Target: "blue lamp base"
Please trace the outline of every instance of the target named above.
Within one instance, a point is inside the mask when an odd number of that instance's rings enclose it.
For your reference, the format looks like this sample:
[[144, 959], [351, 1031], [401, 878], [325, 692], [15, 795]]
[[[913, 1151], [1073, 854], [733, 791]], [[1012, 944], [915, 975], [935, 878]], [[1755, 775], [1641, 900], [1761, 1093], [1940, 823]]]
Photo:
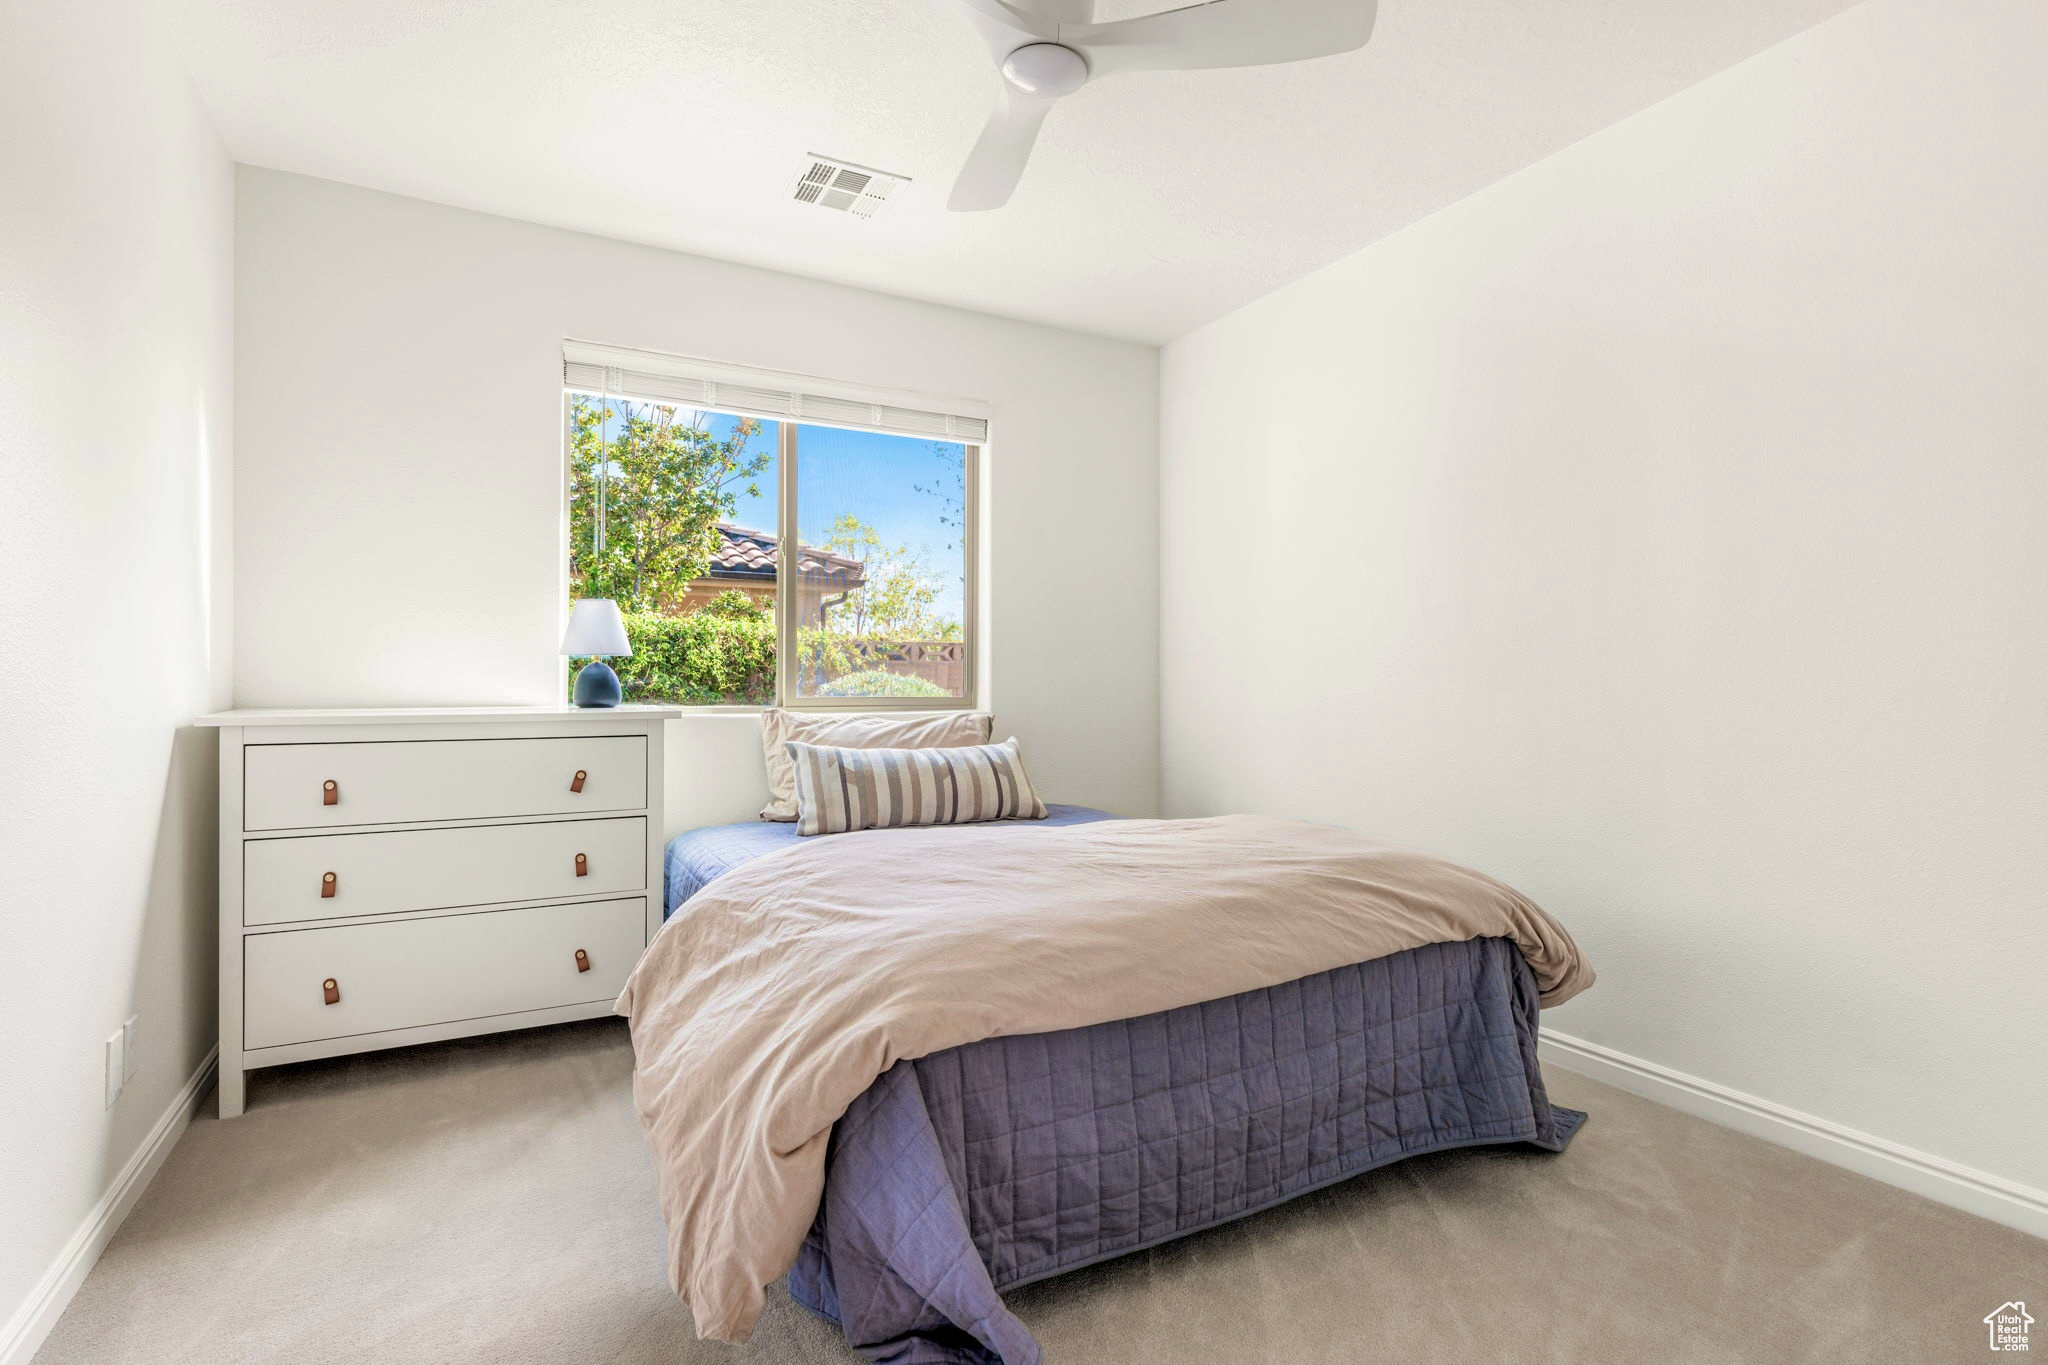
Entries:
[[620, 681], [613, 669], [600, 659], [593, 659], [578, 672], [575, 682], [573, 698], [576, 706], [582, 708], [607, 708], [619, 706], [623, 697]]

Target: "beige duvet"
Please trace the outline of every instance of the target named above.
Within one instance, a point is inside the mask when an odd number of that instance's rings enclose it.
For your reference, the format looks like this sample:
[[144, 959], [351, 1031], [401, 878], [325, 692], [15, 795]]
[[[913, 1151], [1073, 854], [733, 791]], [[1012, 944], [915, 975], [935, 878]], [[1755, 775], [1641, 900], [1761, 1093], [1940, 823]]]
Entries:
[[1232, 816], [1190, 821], [1121, 821], [1026, 831], [1000, 825], [847, 833], [810, 840], [725, 873], [684, 905], [656, 938], [619, 997], [636, 1050], [635, 1098], [653, 1153], [669, 1236], [670, 1276], [705, 1338], [744, 1341], [763, 1309], [763, 1288], [791, 1266], [820, 1199], [829, 1129], [855, 1097], [895, 1062], [992, 1036], [1073, 1028], [1227, 996], [1435, 942], [1508, 936], [1530, 964], [1547, 1006], [1586, 990], [1594, 974], [1560, 924], [1512, 888], [1465, 868], [1330, 827], [1264, 817]]

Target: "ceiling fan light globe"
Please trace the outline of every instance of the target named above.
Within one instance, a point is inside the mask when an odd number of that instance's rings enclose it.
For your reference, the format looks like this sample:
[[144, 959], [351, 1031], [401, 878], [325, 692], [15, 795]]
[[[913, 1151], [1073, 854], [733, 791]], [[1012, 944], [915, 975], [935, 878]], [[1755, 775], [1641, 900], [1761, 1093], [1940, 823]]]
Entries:
[[1079, 89], [1090, 77], [1086, 60], [1077, 51], [1059, 44], [1042, 42], [1025, 45], [1011, 52], [1001, 65], [1001, 72], [1007, 84], [1019, 94], [1041, 99], [1055, 99]]

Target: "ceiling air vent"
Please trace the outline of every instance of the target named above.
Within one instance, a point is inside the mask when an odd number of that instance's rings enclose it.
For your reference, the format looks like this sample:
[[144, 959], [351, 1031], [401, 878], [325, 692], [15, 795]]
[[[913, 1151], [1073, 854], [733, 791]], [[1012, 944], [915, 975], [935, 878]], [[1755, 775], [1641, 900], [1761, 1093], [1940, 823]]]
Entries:
[[807, 154], [792, 187], [792, 197], [797, 201], [848, 213], [861, 218], [872, 218], [883, 208], [894, 193], [909, 182], [909, 178], [812, 154]]

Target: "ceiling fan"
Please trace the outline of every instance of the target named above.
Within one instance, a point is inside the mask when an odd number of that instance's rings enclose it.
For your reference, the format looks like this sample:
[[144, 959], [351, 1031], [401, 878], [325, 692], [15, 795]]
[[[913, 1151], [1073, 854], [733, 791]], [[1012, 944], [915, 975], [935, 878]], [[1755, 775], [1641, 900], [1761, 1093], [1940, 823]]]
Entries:
[[1286, 63], [1355, 50], [1369, 41], [1375, 21], [1377, 0], [1217, 0], [1109, 23], [1092, 22], [1093, 0], [954, 0], [984, 39], [1004, 81], [998, 103], [955, 183], [947, 205], [954, 211], [990, 210], [1004, 206], [1021, 178], [1040, 127], [1056, 101], [1093, 80], [1133, 70], [1184, 70]]

